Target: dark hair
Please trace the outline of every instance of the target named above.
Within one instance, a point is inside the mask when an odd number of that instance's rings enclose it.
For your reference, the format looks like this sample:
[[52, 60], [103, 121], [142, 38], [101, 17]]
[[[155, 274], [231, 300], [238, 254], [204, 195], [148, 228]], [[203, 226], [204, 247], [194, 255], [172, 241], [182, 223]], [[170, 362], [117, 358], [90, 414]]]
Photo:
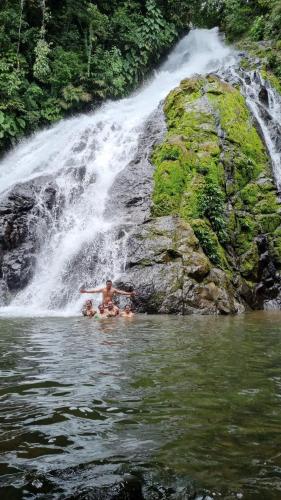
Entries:
[[108, 283], [112, 283], [112, 280], [108, 279], [107, 281], [106, 279], [106, 285]]

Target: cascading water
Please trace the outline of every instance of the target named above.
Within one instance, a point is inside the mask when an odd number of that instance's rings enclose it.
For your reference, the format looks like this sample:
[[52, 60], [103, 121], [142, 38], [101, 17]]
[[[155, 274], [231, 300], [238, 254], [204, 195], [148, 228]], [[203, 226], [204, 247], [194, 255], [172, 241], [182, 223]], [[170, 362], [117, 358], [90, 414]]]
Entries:
[[281, 97], [262, 76], [260, 72], [256, 71], [249, 72], [239, 69], [231, 68], [230, 73], [238, 80], [246, 99], [247, 104], [258, 125], [271, 158], [273, 174], [275, 179], [276, 184], [279, 194], [281, 191]]
[[[22, 143], [3, 160], [0, 169], [0, 184], [2, 198], [17, 185], [37, 180], [43, 185], [54, 179], [58, 193], [57, 197], [62, 204], [50, 213], [51, 220], [47, 229], [37, 221], [37, 230], [43, 234], [37, 256], [33, 278], [23, 291], [19, 292], [8, 307], [2, 308], [1, 314], [31, 315], [42, 314], [57, 314], [60, 307], [60, 314], [72, 314], [79, 311], [82, 299], [78, 292], [80, 286], [86, 282], [94, 286], [100, 285], [106, 277], [117, 277], [123, 266], [125, 257], [122, 247], [125, 241], [124, 234], [129, 230], [130, 222], [124, 220], [123, 238], [119, 238], [117, 228], [122, 227], [122, 220], [106, 217], [105, 210], [110, 202], [108, 198], [110, 189], [117, 175], [130, 164], [136, 154], [140, 136], [149, 116], [156, 110], [160, 102], [182, 79], [197, 73], [205, 74], [233, 64], [236, 56], [232, 50], [222, 44], [217, 29], [209, 30], [193, 30], [178, 44], [166, 61], [153, 77], [141, 90], [130, 97], [117, 102], [108, 102], [96, 112], [62, 121], [52, 128], [41, 132]], [[42, 203], [40, 191], [37, 197], [38, 208]]]

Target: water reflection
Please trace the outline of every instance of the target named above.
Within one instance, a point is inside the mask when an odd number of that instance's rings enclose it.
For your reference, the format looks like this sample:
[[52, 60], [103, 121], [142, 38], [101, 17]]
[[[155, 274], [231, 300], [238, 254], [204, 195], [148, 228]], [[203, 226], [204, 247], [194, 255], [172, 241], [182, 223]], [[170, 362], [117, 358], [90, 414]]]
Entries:
[[138, 474], [144, 482], [143, 491], [145, 498], [162, 498], [151, 488], [160, 483], [167, 498], [179, 498], [183, 487], [222, 495], [226, 498], [234, 498], [241, 494], [246, 498], [280, 498], [281, 484], [280, 422], [281, 412], [281, 358], [280, 313], [254, 313], [238, 317], [217, 318], [207, 317], [156, 317], [140, 316], [133, 321], [115, 320], [97, 321], [84, 318], [15, 319], [0, 321], [1, 386], [0, 391], [1, 405], [0, 428], [2, 494], [8, 498], [32, 498], [27, 495], [51, 494], [50, 498], [59, 498], [85, 487], [89, 489], [114, 482], [128, 472]]

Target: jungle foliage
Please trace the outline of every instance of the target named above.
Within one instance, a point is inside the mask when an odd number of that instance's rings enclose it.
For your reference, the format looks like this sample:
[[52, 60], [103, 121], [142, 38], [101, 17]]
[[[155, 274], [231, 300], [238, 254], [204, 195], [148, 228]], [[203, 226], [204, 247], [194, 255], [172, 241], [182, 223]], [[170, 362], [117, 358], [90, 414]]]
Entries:
[[257, 41], [264, 39], [280, 39], [281, 33], [281, 0], [207, 0], [205, 3], [204, 21], [212, 25], [217, 24], [224, 30], [229, 40], [234, 40], [246, 34], [249, 35], [252, 40]]
[[[208, 27], [220, 25], [232, 40], [248, 32], [254, 41], [266, 37], [280, 38], [281, 14], [281, 0], [66, 0], [1, 0], [0, 5], [0, 152], [16, 142], [18, 138], [59, 119], [67, 114], [93, 107], [105, 99], [122, 97], [143, 81], [150, 70], [155, 67], [179, 36], [188, 30], [191, 24]], [[271, 62], [278, 66], [280, 60]]]

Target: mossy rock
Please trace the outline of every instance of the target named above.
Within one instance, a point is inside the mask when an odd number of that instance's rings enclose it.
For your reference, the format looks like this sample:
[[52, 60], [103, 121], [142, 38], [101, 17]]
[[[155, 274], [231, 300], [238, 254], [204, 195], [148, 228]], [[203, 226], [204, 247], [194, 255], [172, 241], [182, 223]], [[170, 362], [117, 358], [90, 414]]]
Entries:
[[240, 66], [247, 71], [258, 69], [261, 71], [262, 77], [266, 80], [281, 94], [281, 75], [280, 71], [281, 51], [280, 41], [275, 42], [271, 40], [267, 41], [267, 43], [262, 43], [256, 42], [248, 38], [244, 38], [236, 46], [241, 50], [246, 51], [246, 57], [243, 57], [240, 62]]
[[274, 255], [275, 261], [280, 267], [281, 269], [281, 227], [278, 227], [274, 232], [272, 236], [271, 241], [272, 254]]
[[253, 282], [257, 281], [258, 277], [259, 256], [258, 249], [256, 243], [252, 243], [252, 244], [246, 253], [243, 254], [240, 258], [240, 270], [241, 274], [244, 278]]
[[[253, 123], [244, 98], [239, 89], [221, 80], [214, 75], [183, 80], [179, 86], [169, 94], [164, 104], [167, 126], [167, 132], [162, 144], [156, 146], [152, 155], [152, 161], [155, 166], [152, 215], [157, 216], [176, 214], [190, 223], [205, 253], [213, 263], [231, 274], [233, 265], [237, 273], [237, 266], [242, 276], [253, 284], [258, 277], [259, 254], [255, 239], [262, 234], [267, 234], [271, 239], [272, 250], [276, 265], [281, 265], [281, 259], [277, 255], [280, 250], [281, 235], [277, 234], [277, 228], [281, 226], [280, 207], [272, 177], [270, 162], [264, 145]], [[217, 195], [216, 199], [210, 201], [206, 195], [206, 188], [209, 184]]]
[[280, 224], [280, 215], [278, 214], [264, 214], [260, 215], [257, 215], [257, 220], [260, 225], [261, 229], [261, 233], [270, 234], [272, 234], [277, 228]]

